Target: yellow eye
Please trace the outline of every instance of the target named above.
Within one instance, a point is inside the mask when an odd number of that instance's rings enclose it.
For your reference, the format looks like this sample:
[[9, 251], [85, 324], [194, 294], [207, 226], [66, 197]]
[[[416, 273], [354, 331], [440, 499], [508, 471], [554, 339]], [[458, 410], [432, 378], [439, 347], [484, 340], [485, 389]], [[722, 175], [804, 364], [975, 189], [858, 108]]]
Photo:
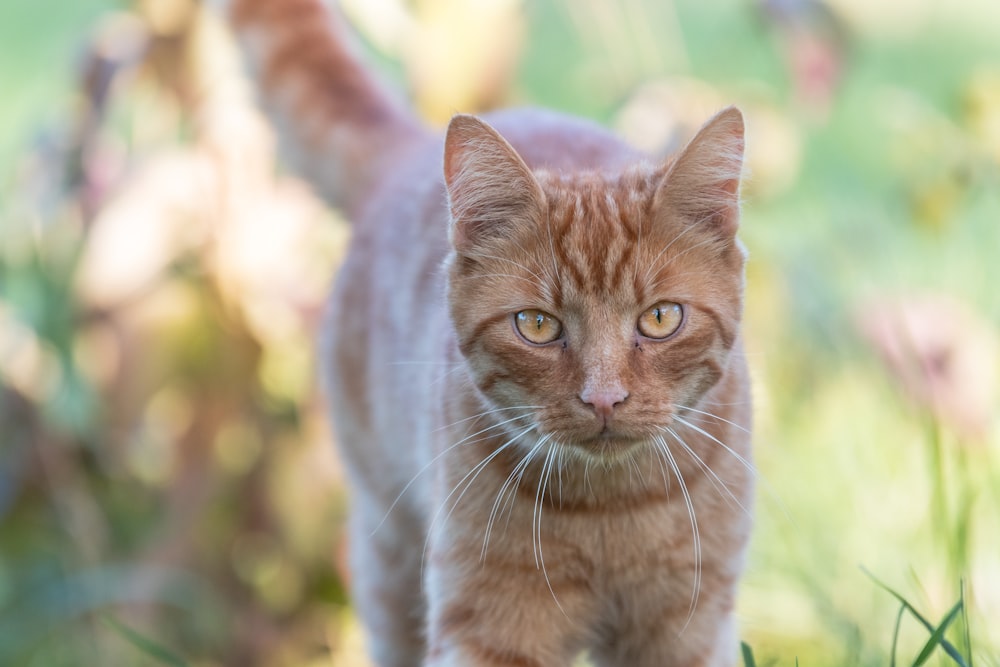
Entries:
[[678, 330], [683, 320], [683, 310], [681, 305], [673, 302], [665, 301], [657, 304], [643, 313], [638, 320], [637, 326], [641, 334], [651, 339], [663, 339], [668, 337]]
[[562, 325], [560, 321], [551, 315], [542, 311], [531, 309], [518, 311], [515, 316], [516, 327], [520, 334], [528, 341], [535, 344], [544, 344], [554, 341], [560, 337], [562, 332]]

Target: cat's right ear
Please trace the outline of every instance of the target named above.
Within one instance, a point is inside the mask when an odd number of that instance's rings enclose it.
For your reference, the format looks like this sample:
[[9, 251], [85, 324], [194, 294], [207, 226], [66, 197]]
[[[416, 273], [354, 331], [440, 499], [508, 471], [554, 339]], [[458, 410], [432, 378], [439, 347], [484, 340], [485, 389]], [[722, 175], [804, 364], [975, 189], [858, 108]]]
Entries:
[[455, 115], [448, 126], [444, 150], [444, 175], [451, 215], [449, 235], [453, 247], [458, 253], [469, 254], [493, 240], [509, 238], [523, 225], [537, 223], [545, 209], [545, 196], [536, 178], [511, 145], [495, 130], [483, 121], [468, 115]]

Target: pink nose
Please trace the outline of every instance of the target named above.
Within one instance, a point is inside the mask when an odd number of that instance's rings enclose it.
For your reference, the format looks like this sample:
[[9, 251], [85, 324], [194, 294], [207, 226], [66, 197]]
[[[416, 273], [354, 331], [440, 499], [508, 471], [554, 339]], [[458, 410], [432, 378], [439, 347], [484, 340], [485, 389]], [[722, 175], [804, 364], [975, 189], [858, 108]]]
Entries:
[[629, 395], [627, 391], [621, 388], [609, 388], [593, 389], [587, 388], [581, 393], [579, 397], [583, 403], [587, 405], [606, 425], [611, 418], [615, 408], [623, 403]]

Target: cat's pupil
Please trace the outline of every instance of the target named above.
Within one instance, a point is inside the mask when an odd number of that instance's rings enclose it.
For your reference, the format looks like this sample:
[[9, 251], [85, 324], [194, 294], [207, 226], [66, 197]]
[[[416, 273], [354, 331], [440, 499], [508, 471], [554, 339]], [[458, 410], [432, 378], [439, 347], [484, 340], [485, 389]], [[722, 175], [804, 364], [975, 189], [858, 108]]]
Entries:
[[658, 308], [654, 308], [654, 315], [656, 318], [658, 324], [662, 323], [661, 312], [661, 310], [657, 307]]
[[540, 313], [536, 315], [536, 329], [540, 331], [541, 331], [544, 321], [544, 316]]

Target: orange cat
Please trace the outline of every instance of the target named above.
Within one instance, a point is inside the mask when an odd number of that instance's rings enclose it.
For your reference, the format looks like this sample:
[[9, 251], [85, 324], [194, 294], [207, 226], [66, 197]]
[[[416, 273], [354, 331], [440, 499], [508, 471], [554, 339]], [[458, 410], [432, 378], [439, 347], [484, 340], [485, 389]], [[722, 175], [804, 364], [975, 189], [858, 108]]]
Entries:
[[733, 602], [751, 524], [750, 398], [740, 333], [744, 253], [736, 238], [744, 133], [741, 113], [732, 107], [715, 116], [673, 160], [656, 165], [591, 123], [547, 112], [519, 111], [453, 118], [443, 139], [390, 100], [351, 54], [344, 31], [315, 0], [236, 0], [229, 14], [293, 163], [354, 223], [354, 238], [330, 307], [323, 371], [353, 494], [351, 533], [354, 603], [369, 631], [373, 656], [380, 666], [567, 666], [585, 650], [594, 664], [625, 667], [733, 666], [738, 654]]

